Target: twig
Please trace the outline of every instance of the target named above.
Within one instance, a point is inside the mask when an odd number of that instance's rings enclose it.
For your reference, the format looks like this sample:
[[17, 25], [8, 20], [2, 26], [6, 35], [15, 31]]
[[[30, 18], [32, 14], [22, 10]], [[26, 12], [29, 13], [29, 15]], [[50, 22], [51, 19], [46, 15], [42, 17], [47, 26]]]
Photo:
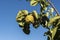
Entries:
[[55, 12], [59, 15], [59, 13], [52, 3], [51, 4], [50, 0], [48, 0], [49, 4], [53, 7], [51, 8], [54, 8]]

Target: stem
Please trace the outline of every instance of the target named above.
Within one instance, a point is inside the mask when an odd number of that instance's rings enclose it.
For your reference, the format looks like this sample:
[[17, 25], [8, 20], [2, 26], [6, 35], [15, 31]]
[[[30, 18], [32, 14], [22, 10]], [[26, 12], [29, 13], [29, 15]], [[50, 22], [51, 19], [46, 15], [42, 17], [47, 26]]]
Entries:
[[55, 12], [59, 15], [59, 13], [52, 3], [51, 4], [50, 0], [48, 0], [49, 4], [53, 7], [51, 8], [54, 8]]

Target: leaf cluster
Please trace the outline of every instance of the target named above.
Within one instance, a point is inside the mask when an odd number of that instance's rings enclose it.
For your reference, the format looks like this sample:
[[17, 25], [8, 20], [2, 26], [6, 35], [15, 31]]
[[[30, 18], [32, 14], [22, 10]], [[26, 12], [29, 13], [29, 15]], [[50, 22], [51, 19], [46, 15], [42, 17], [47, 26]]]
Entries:
[[40, 14], [38, 13], [34, 10], [31, 12], [30, 13], [26, 10], [20, 10], [17, 15], [16, 18], [17, 23], [18, 21], [19, 28], [20, 26], [25, 34], [30, 34], [30, 24], [32, 24], [34, 28], [38, 28], [40, 24], [41, 25], [43, 25], [41, 26], [49, 30], [47, 32], [46, 31], [44, 35], [46, 35], [48, 37], [47, 40], [59, 40], [60, 38], [60, 33], [59, 35], [60, 31], [60, 15], [57, 14], [53, 15], [54, 10], [55, 9], [51, 7], [49, 8], [48, 8], [50, 5], [48, 1], [46, 0], [27, 0], [25, 1], [29, 1], [31, 6], [36, 6], [38, 3], [40, 5], [39, 9], [40, 7]]

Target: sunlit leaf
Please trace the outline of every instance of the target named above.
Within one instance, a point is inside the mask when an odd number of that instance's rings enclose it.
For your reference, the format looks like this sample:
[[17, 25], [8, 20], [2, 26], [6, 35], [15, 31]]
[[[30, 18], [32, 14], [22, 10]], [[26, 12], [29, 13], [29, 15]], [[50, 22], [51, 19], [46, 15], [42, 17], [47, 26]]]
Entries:
[[22, 10], [20, 11], [19, 11], [16, 17], [16, 21], [17, 20], [23, 17], [23, 15], [27, 15], [28, 13], [28, 11], [26, 10]]
[[37, 1], [33, 0], [31, 1], [30, 2], [31, 7], [32, 6], [35, 6], [39, 3]]
[[18, 23], [20, 26], [24, 26], [24, 22], [20, 22]]
[[50, 8], [50, 12], [52, 12], [53, 14], [54, 10], [53, 8], [52, 8]]
[[47, 7], [44, 7], [44, 10], [47, 10]]
[[49, 12], [46, 12], [46, 16], [48, 17], [49, 16]]
[[21, 11], [23, 15], [27, 15], [28, 13], [28, 11], [27, 10], [23, 10]]
[[49, 31], [52, 33], [52, 39], [53, 39], [57, 31], [58, 26]]
[[52, 25], [52, 23], [56, 20], [60, 18], [60, 16], [56, 16], [52, 18], [51, 17], [48, 25], [50, 25], [48, 26]]
[[19, 11], [16, 17], [16, 21], [17, 21], [19, 26], [24, 27], [24, 22], [25, 18], [24, 20], [25, 16], [23, 15], [28, 15], [28, 11], [26, 10], [22, 10], [20, 11]]
[[58, 21], [57, 25], [59, 26], [60, 25], [60, 21]]
[[49, 3], [47, 2], [45, 2], [46, 7], [49, 6]]
[[34, 9], [33, 14], [37, 20], [38, 18], [38, 14]]

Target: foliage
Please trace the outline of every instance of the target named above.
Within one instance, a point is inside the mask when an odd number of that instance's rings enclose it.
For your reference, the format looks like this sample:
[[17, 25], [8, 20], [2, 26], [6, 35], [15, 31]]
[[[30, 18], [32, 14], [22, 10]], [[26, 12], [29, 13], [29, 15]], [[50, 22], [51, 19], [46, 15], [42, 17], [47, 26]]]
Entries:
[[[30, 34], [30, 26], [28, 25], [33, 24], [33, 26], [34, 28], [38, 28], [39, 27], [39, 25], [42, 25], [42, 27], [47, 28], [48, 30], [47, 32], [45, 32], [45, 34], [43, 34], [48, 37], [47, 40], [59, 40], [60, 39], [60, 34], [59, 33], [60, 33], [60, 16], [54, 6], [52, 5], [52, 3], [50, 2], [50, 0], [26, 0], [26, 1], [29, 1], [31, 6], [36, 6], [38, 4], [40, 5], [40, 14], [39, 14], [34, 10], [31, 12], [29, 13], [27, 10], [21, 10], [18, 13], [16, 17], [16, 21], [18, 22], [19, 27], [21, 27], [23, 31], [25, 34]], [[54, 11], [56, 11], [56, 14], [54, 16], [53, 13]], [[57, 35], [59, 35], [57, 36]], [[51, 6], [51, 7], [50, 6]], [[50, 8], [49, 7], [50, 7]]]

